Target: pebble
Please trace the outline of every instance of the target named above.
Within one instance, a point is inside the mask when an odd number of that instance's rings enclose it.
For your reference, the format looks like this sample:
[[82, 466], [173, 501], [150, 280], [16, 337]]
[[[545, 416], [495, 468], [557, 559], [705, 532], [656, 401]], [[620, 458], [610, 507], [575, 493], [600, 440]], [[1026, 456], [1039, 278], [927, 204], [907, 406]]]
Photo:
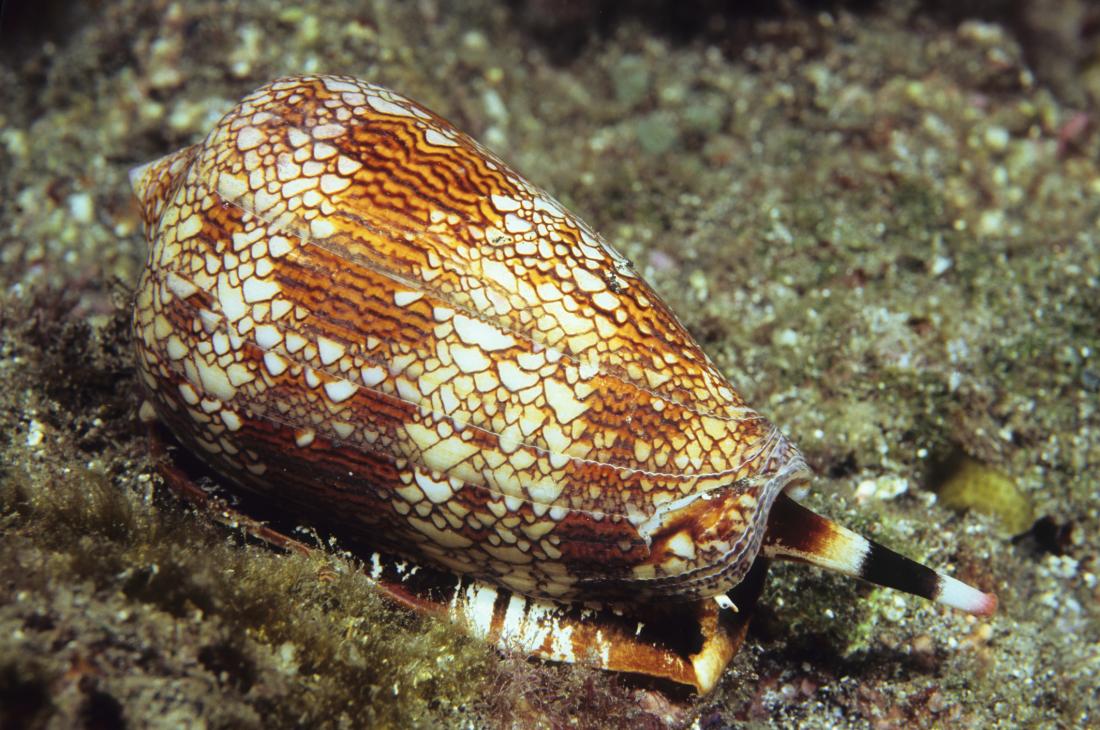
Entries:
[[775, 332], [772, 337], [772, 343], [777, 346], [792, 347], [796, 347], [800, 341], [800, 336], [795, 330], [788, 328], [784, 328]]
[[638, 141], [644, 151], [651, 155], [659, 155], [671, 150], [679, 141], [679, 130], [675, 120], [672, 115], [666, 112], [656, 111], [644, 117], [637, 122], [636, 129]]
[[856, 488], [855, 494], [857, 501], [861, 503], [871, 499], [886, 500], [895, 498], [907, 492], [909, 488], [909, 480], [904, 477], [893, 475], [884, 475], [877, 478], [862, 480]]
[[70, 214], [73, 221], [80, 224], [91, 224], [94, 220], [94, 200], [91, 195], [85, 192], [70, 195], [67, 202]]
[[953, 265], [953, 261], [951, 258], [944, 256], [936, 256], [933, 260], [930, 268], [930, 272], [933, 277], [938, 277], [950, 269]]
[[168, 89], [173, 88], [181, 84], [183, 79], [179, 66], [179, 58], [182, 51], [182, 39], [176, 35], [156, 40], [151, 47], [149, 57], [148, 82], [153, 89]]
[[1068, 555], [1048, 555], [1045, 561], [1045, 568], [1054, 576], [1065, 579], [1075, 578], [1078, 571], [1079, 561]]
[[643, 58], [637, 55], [630, 54], [622, 57], [611, 69], [611, 79], [616, 100], [627, 107], [631, 107], [637, 104], [645, 98], [649, 91], [650, 77], [648, 66]]
[[1000, 210], [985, 210], [980, 217], [977, 226], [977, 233], [981, 236], [993, 236], [1001, 233], [1004, 226], [1004, 212]]
[[26, 440], [27, 446], [33, 448], [38, 446], [43, 442], [45, 434], [42, 423], [37, 420], [32, 420], [29, 425]]
[[990, 149], [996, 151], [1003, 151], [1007, 147], [1010, 140], [1010, 135], [1008, 131], [1002, 127], [996, 126], [989, 128], [985, 131], [984, 138], [985, 145]]

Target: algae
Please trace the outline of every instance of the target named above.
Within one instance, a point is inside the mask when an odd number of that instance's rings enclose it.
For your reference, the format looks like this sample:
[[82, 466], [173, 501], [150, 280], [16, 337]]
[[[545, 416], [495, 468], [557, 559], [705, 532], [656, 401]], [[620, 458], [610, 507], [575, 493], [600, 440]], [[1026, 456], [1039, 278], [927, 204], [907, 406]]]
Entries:
[[957, 510], [973, 509], [995, 518], [1003, 531], [1010, 535], [1022, 534], [1030, 528], [1035, 520], [1034, 512], [1029, 500], [1008, 477], [987, 465], [970, 458], [962, 457], [948, 467], [939, 484], [932, 487], [944, 505]]
[[[29, 726], [206, 726], [725, 727], [1085, 727], [1096, 723], [1100, 640], [1097, 576], [1100, 423], [1095, 384], [1100, 343], [1100, 140], [1094, 120], [1100, 52], [1086, 2], [1053, 19], [1036, 3], [785, 4], [774, 13], [726, 9], [723, 4], [424, 2], [183, 3], [120, 0], [88, 10], [51, 4], [52, 27], [5, 18], [18, 41], [0, 45], [0, 465], [0, 723]], [[811, 505], [1001, 596], [1000, 613], [982, 621], [792, 566], [774, 571], [753, 634], [713, 695], [695, 699], [597, 672], [503, 657], [429, 619], [410, 617], [379, 603], [348, 557], [281, 555], [248, 543], [164, 496], [136, 417], [125, 302], [146, 254], [126, 176], [128, 168], [196, 140], [242, 94], [275, 76], [310, 71], [349, 73], [388, 85], [444, 114], [574, 209], [634, 261], [743, 393], [799, 443], [817, 472]], [[1070, 538], [1048, 555], [1041, 540], [1009, 541], [989, 515], [949, 510], [921, 482], [932, 458], [958, 448], [1007, 475], [1039, 516], [1066, 527]], [[904, 481], [905, 490], [856, 488]]]

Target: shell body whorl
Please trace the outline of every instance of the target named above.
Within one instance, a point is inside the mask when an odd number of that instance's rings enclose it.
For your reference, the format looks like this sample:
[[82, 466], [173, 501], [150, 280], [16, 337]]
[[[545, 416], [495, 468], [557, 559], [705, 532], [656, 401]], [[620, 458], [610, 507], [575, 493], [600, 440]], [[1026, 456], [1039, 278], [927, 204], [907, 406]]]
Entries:
[[747, 406], [632, 266], [562, 206], [444, 120], [394, 92], [349, 77], [280, 79], [248, 95], [199, 143], [134, 171], [132, 178], [145, 215], [151, 251], [135, 299], [134, 331], [142, 382], [162, 421], [217, 471], [319, 526], [530, 595], [557, 598], [703, 597], [723, 592], [741, 580], [756, 555], [773, 498], [806, 471], [800, 456], [769, 422]]

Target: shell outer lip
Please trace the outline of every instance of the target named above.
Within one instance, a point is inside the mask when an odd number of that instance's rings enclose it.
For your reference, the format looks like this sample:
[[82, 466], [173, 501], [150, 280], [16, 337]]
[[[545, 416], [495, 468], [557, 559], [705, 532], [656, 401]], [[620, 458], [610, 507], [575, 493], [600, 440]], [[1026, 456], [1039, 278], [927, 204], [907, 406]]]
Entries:
[[[761, 472], [741, 482], [746, 487], [757, 483], [757, 504], [752, 513], [752, 519], [741, 532], [737, 541], [729, 544], [723, 560], [712, 563], [683, 577], [685, 589], [681, 595], [709, 598], [735, 590], [748, 574], [759, 555], [766, 535], [769, 517], [773, 504], [780, 494], [800, 490], [813, 475], [801, 454], [776, 428], [771, 437], [772, 447], [760, 457], [765, 460]], [[675, 513], [699, 501], [708, 501], [716, 498], [716, 494], [726, 489], [738, 489], [738, 482], [716, 490], [694, 493], [661, 506], [652, 516], [638, 526], [638, 533], [650, 544], [653, 536], [663, 529]], [[693, 586], [706, 586], [701, 590], [694, 590]]]

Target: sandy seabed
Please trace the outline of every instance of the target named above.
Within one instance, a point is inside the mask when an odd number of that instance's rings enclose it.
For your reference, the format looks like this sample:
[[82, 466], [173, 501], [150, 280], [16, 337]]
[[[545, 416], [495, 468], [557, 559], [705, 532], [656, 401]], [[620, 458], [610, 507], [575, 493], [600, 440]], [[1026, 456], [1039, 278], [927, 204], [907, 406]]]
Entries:
[[[82, 9], [45, 2], [49, 24], [25, 10], [8, 10], [0, 71], [0, 725], [7, 727], [852, 727], [1084, 727], [1097, 724], [1100, 659], [1097, 566], [1100, 451], [1100, 144], [1094, 113], [1100, 94], [1098, 23], [1087, 4], [1066, 1], [1045, 16], [1031, 3], [976, 2], [951, 12], [912, 3], [886, 10], [838, 2], [828, 14], [794, 3], [774, 16], [724, 10], [723, 3], [440, 3], [109, 2]], [[434, 620], [409, 616], [382, 603], [346, 555], [284, 556], [209, 523], [165, 493], [138, 420], [127, 309], [146, 249], [126, 175], [131, 167], [195, 141], [244, 93], [274, 77], [299, 72], [346, 73], [390, 86], [448, 117], [587, 220], [634, 262], [743, 394], [798, 442], [818, 474], [809, 504], [928, 563], [999, 594], [999, 613], [981, 620], [791, 565], [774, 568], [748, 641], [713, 695], [699, 698], [600, 672], [505, 657]], [[979, 466], [947, 493], [940, 467], [962, 456]]]

